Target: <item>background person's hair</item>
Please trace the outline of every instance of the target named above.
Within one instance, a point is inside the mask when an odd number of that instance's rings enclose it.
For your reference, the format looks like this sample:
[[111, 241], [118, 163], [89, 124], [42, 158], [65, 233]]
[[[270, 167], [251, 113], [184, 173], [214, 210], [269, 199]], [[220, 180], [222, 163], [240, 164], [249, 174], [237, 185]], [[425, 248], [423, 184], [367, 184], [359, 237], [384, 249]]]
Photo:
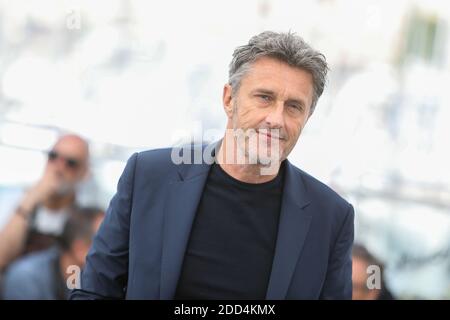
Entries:
[[291, 32], [285, 33], [278, 33], [270, 31], [265, 31], [251, 38], [247, 44], [236, 48], [233, 54], [233, 58], [229, 66], [229, 83], [232, 88], [233, 96], [238, 92], [242, 77], [249, 71], [253, 62], [260, 57], [264, 56], [276, 58], [292, 66], [308, 71], [313, 76], [313, 97], [310, 112], [312, 114], [319, 98], [323, 92], [327, 78], [328, 66], [324, 55], [310, 47], [302, 38]]
[[354, 244], [352, 250], [352, 256], [356, 258], [358, 258], [364, 261], [369, 265], [376, 265], [380, 267], [381, 269], [382, 265], [382, 264], [375, 256], [370, 253], [366, 247], [360, 244]]
[[80, 239], [88, 241], [92, 240], [95, 233], [94, 227], [94, 223], [97, 218], [104, 216], [104, 210], [100, 208], [94, 207], [84, 207], [80, 208], [74, 208], [70, 213], [70, 215], [65, 225], [63, 232], [59, 238], [58, 242], [60, 246], [64, 251], [69, 251], [74, 241]]

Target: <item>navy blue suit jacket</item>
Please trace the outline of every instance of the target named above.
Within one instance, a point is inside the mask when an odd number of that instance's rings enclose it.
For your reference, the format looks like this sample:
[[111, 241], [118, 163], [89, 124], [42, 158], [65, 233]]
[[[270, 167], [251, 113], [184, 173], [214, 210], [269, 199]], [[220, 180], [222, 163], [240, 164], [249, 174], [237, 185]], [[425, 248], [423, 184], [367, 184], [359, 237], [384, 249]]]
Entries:
[[[211, 164], [174, 164], [171, 160], [171, 149], [158, 149], [134, 154], [129, 160], [119, 181], [116, 193], [112, 199], [103, 222], [93, 241], [81, 278], [81, 288], [72, 292], [71, 299], [173, 299], [175, 292], [191, 228]], [[353, 207], [328, 187], [296, 167], [286, 160], [286, 166], [282, 202], [276, 246], [272, 268], [266, 296], [267, 299], [350, 299], [352, 294], [351, 271], [351, 251], [354, 235], [354, 214]]]

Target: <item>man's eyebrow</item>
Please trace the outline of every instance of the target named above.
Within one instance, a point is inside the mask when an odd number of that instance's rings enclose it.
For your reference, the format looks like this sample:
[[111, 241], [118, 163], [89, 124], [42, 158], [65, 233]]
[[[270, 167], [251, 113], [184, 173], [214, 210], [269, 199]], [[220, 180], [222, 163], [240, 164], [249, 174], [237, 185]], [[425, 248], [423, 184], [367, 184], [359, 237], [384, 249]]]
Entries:
[[289, 104], [290, 103], [298, 104], [299, 105], [303, 107], [305, 106], [305, 102], [303, 100], [293, 99], [289, 99], [285, 102]]
[[[251, 91], [251, 94], [259, 93], [269, 95], [274, 96], [276, 95], [275, 92], [269, 89], [259, 88], [258, 88]], [[297, 98], [295, 99], [291, 98], [286, 101], [286, 103], [293, 103], [298, 104], [304, 107], [306, 104], [303, 99]]]
[[251, 94], [257, 93], [261, 93], [269, 95], [275, 95], [274, 91], [270, 90], [271, 89], [258, 88], [253, 90], [252, 89]]

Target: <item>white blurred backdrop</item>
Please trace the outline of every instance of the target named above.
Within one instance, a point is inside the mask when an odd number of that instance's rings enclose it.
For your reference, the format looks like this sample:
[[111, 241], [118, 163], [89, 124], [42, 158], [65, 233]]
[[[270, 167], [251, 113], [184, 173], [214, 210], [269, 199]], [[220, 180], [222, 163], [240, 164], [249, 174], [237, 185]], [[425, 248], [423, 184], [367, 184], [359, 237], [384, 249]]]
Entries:
[[81, 189], [82, 202], [107, 207], [127, 158], [135, 151], [173, 145], [180, 138], [188, 138], [189, 132], [201, 129], [221, 132], [226, 124], [221, 102], [222, 87], [227, 80], [228, 65], [235, 47], [245, 43], [253, 35], [265, 30], [294, 31], [326, 55], [331, 67], [328, 86], [289, 160], [328, 184], [354, 204], [356, 211], [356, 240], [364, 244], [386, 263], [387, 280], [392, 291], [401, 298], [450, 299], [450, 134], [450, 59], [449, 6], [447, 1], [403, 0], [317, 0], [295, 1], [282, 0], [210, 1], [87, 0], [73, 1], [49, 0], [0, 0], [0, 227], [4, 223], [21, 191], [39, 178], [46, 160], [45, 154], [60, 132], [71, 131], [85, 136], [91, 144], [93, 177]]

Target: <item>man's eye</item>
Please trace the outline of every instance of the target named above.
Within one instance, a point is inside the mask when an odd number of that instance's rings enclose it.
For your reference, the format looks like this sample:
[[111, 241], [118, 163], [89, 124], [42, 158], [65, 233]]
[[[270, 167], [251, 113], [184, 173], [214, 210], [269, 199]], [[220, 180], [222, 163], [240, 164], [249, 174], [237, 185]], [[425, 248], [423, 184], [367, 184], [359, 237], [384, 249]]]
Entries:
[[288, 105], [290, 108], [296, 111], [302, 111], [302, 107], [298, 105], [295, 104], [292, 104]]
[[271, 97], [267, 95], [258, 95], [259, 98], [265, 101], [266, 101], [266, 102], [271, 100]]

